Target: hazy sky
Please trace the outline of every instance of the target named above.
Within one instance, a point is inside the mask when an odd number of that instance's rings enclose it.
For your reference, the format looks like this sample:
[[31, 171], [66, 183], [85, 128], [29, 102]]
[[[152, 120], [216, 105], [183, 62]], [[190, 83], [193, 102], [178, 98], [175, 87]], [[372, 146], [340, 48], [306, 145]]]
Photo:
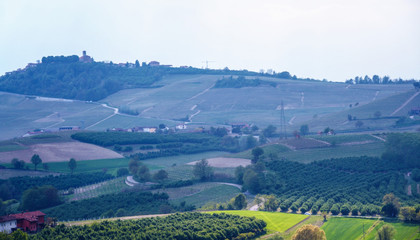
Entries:
[[209, 63], [209, 68], [247, 69], [257, 71], [261, 69], [272, 69], [277, 72], [287, 71], [298, 76], [341, 81], [359, 75], [388, 75], [392, 78], [420, 78], [420, 0], [271, 0], [185, 0], [115, 1], [99, 0], [95, 1], [81, 0], [62, 1], [52, 0], [0, 0], [0, 74], [14, 70], [49, 55], [81, 55], [83, 49], [97, 61], [110, 60], [114, 62], [157, 61], [175, 66], [186, 65], [197, 67], [205, 66], [204, 60], [215, 61]]

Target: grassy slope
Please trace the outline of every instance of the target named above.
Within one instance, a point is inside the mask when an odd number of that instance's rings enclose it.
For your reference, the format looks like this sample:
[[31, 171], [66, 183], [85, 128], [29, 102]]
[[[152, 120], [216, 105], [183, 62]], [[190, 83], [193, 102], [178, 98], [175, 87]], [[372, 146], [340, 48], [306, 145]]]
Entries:
[[[400, 93], [394, 92], [396, 94], [383, 99], [378, 99], [375, 101], [364, 105], [360, 105], [356, 107], [348, 108], [348, 107], [343, 111], [327, 115], [320, 118], [316, 119], [309, 123], [309, 127], [311, 131], [319, 131], [328, 126], [336, 130], [352, 130], [356, 129], [355, 125], [356, 121], [347, 121], [348, 114], [361, 120], [364, 124], [359, 130], [369, 130], [377, 129], [381, 130], [395, 124], [397, 119], [384, 119], [386, 118], [375, 119], [373, 114], [377, 111], [381, 112], [381, 117], [388, 117], [414, 94], [414, 90], [410, 89], [406, 92]], [[417, 98], [412, 100], [407, 106], [392, 116], [397, 118], [401, 116], [406, 116], [409, 109], [418, 105], [419, 97], [418, 95]]]
[[268, 233], [279, 232], [284, 232], [309, 216], [304, 215], [294, 214], [290, 214], [278, 212], [274, 212], [252, 211], [214, 211], [217, 212], [224, 212], [228, 214], [232, 214], [249, 217], [255, 217], [259, 219], [263, 220], [267, 223], [267, 227]]
[[[201, 112], [193, 118], [193, 122], [203, 122], [207, 124], [224, 124], [234, 122], [244, 122], [255, 123], [261, 127], [279, 122], [279, 113], [276, 109], [282, 99], [285, 104], [287, 121], [294, 117], [294, 123], [289, 127], [290, 131], [298, 129], [301, 123], [312, 120], [314, 115], [318, 115], [320, 120], [314, 127], [310, 126], [310, 131], [329, 125], [334, 128], [348, 117], [346, 112], [323, 119], [324, 115], [347, 109], [350, 103], [360, 102], [360, 104], [371, 102], [378, 91], [377, 100], [409, 90], [413, 87], [406, 85], [379, 86], [352, 86], [348, 88], [346, 84], [339, 83], [311, 82], [294, 80], [268, 79], [278, 84], [278, 88], [264, 87], [233, 89], [232, 88], [218, 89], [211, 88], [216, 81], [223, 76], [205, 75], [179, 75], [165, 77], [159, 84], [165, 86], [159, 88], [123, 90], [100, 101], [116, 107], [126, 106], [141, 113], [140, 118], [126, 115], [116, 115], [90, 128], [94, 130], [102, 130], [114, 127], [127, 127], [150, 125], [156, 126], [161, 123], [173, 126], [179, 122], [172, 120]], [[94, 103], [88, 103], [81, 101], [66, 102], [54, 101], [38, 101], [34, 99], [28, 99], [21, 95], [0, 93], [0, 120], [3, 124], [0, 128], [2, 134], [0, 138], [6, 139], [21, 135], [33, 129], [74, 125], [87, 127], [113, 114], [113, 110]], [[392, 101], [383, 103], [375, 107], [360, 107], [349, 110], [362, 117], [357, 111], [363, 111], [372, 115], [373, 109], [379, 109], [385, 116]], [[344, 128], [355, 128], [352, 123]], [[397, 97], [403, 101], [405, 97]], [[302, 95], [304, 100], [302, 104]]]
[[386, 221], [385, 223], [376, 219], [345, 218], [341, 217], [332, 217], [321, 227], [326, 233], [327, 239], [338, 239], [336, 240], [344, 239], [348, 240], [359, 239], [363, 236], [363, 223], [366, 235], [365, 236], [365, 240], [374, 240], [376, 236], [377, 231], [386, 223], [391, 224], [396, 230], [396, 234], [394, 238], [400, 240], [412, 240], [417, 239], [420, 235], [419, 229], [419, 225], [415, 224], [409, 224], [401, 222], [393, 221]]

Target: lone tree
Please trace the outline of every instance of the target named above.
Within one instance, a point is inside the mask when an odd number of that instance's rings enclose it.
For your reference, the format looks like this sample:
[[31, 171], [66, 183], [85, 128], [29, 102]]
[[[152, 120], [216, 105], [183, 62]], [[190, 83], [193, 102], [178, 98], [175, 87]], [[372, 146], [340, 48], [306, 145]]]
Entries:
[[68, 163], [68, 167], [70, 170], [71, 171], [71, 175], [73, 175], [74, 170], [77, 166], [76, 160], [73, 158], [71, 158]]
[[153, 175], [153, 179], [155, 179], [157, 181], [162, 181], [168, 178], [168, 173], [164, 170], [162, 169], [160, 170]]
[[376, 238], [378, 240], [392, 240], [395, 233], [396, 232], [393, 226], [389, 225], [390, 224], [385, 224], [382, 228], [378, 230]]
[[309, 128], [307, 124], [303, 125], [301, 125], [300, 130], [301, 135], [305, 136], [306, 135], [309, 133]]
[[266, 127], [263, 131], [263, 135], [268, 138], [268, 137], [272, 137], [274, 134], [276, 130], [276, 127], [272, 125], [270, 125]]
[[202, 181], [204, 181], [212, 178], [213, 176], [213, 169], [209, 165], [207, 160], [206, 159], [202, 159], [195, 164], [193, 170], [194, 177]]
[[242, 193], [238, 194], [233, 200], [233, 206], [236, 208], [234, 209], [240, 210], [246, 208], [247, 204], [245, 195]]
[[400, 210], [400, 206], [399, 199], [392, 193], [388, 194], [386, 194], [383, 198], [383, 205], [382, 210], [381, 208], [383, 214], [388, 217], [394, 217], [398, 216], [399, 210]]
[[33, 163], [35, 168], [36, 171], [36, 169], [38, 164], [42, 163], [42, 160], [38, 154], [34, 154], [31, 159], [31, 163]]
[[326, 240], [325, 232], [318, 227], [319, 226], [309, 225], [304, 225], [304, 226], [298, 229], [292, 237], [292, 240]]
[[253, 149], [252, 152], [253, 157], [252, 159], [252, 163], [255, 163], [253, 164], [257, 163], [261, 155], [265, 154], [264, 153], [263, 149], [259, 147], [257, 147]]
[[358, 120], [355, 124], [355, 125], [357, 128], [361, 128], [364, 124], [362, 121]]

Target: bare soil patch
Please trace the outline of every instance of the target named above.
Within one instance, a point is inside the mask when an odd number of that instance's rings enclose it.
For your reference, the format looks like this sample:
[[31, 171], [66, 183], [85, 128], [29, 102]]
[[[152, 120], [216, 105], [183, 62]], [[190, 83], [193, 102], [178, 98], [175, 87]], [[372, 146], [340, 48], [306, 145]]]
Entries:
[[17, 158], [26, 162], [29, 163], [31, 158], [33, 154], [37, 154], [42, 158], [43, 163], [69, 161], [70, 158], [74, 158], [77, 160], [91, 160], [102, 159], [119, 158], [123, 158], [123, 156], [111, 150], [97, 146], [96, 145], [78, 142], [64, 142], [60, 143], [55, 143], [35, 144], [27, 147], [29, 149], [15, 151], [5, 152], [0, 152], [0, 163], [10, 163], [13, 158]]
[[[216, 158], [212, 158], [208, 159], [207, 160], [210, 166], [214, 167], [223, 168], [229, 167], [232, 168], [240, 166], [244, 166], [243, 167], [247, 166], [251, 164], [251, 160], [247, 159], [239, 158], [229, 158], [220, 157]], [[199, 161], [196, 161], [188, 163], [188, 165], [193, 165], [197, 163]]]

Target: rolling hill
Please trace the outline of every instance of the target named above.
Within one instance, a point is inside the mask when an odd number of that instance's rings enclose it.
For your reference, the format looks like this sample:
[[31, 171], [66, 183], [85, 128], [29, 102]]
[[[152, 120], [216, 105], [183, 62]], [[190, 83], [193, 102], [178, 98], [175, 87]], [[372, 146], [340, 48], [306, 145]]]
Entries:
[[[152, 88], [137, 88], [121, 90], [97, 102], [36, 97], [0, 92], [0, 121], [1, 140], [20, 136], [35, 129], [56, 129], [61, 126], [77, 126], [91, 130], [105, 130], [109, 128], [129, 128], [137, 126], [156, 126], [162, 123], [172, 127], [182, 122], [186, 117], [190, 120], [189, 124], [207, 126], [228, 124], [238, 122], [253, 123], [261, 128], [271, 124], [278, 126], [280, 117], [279, 104], [284, 101], [286, 122], [288, 122], [288, 132], [299, 129], [300, 124], [309, 124], [311, 132], [322, 130], [327, 126], [339, 130], [365, 130], [369, 128], [385, 129], [391, 127], [399, 117], [405, 116], [409, 108], [420, 104], [419, 94], [403, 108], [392, 116], [390, 115], [415, 93], [411, 85], [349, 85], [341, 83], [283, 79], [264, 77], [260, 79], [274, 84], [253, 87], [233, 88], [214, 88], [216, 82], [224, 77], [223, 75], [177, 75], [166, 75], [159, 82], [160, 87]], [[348, 113], [363, 120], [364, 126], [360, 129], [356, 129], [354, 121], [346, 122]], [[130, 115], [119, 112], [116, 108], [138, 112], [138, 115]], [[382, 113], [381, 119], [373, 119], [373, 114], [376, 110]], [[247, 78], [256, 79], [252, 76]]]

